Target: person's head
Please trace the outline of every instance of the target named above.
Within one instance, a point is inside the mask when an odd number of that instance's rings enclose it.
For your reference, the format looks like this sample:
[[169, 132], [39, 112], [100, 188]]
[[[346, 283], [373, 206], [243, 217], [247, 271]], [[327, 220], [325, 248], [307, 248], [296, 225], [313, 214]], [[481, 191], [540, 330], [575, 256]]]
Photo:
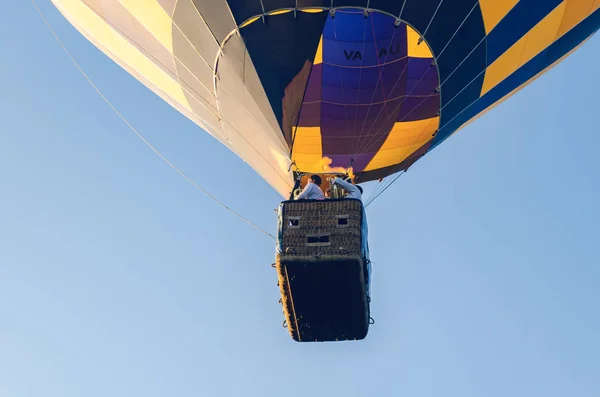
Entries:
[[309, 179], [309, 183], [311, 182], [317, 185], [318, 186], [320, 186], [322, 182], [321, 177], [317, 175], [311, 175]]

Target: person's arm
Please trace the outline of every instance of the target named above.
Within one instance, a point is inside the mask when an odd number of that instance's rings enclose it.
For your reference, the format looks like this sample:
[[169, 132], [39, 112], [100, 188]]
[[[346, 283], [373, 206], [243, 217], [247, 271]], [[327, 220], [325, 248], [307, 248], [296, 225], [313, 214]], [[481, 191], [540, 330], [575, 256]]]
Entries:
[[296, 197], [296, 200], [303, 199], [307, 196], [310, 190], [311, 185], [314, 185], [312, 184], [307, 184], [300, 194]]
[[357, 188], [352, 184], [340, 178], [336, 178], [333, 182], [333, 184], [336, 184], [340, 186], [349, 192], [353, 192], [357, 191]]

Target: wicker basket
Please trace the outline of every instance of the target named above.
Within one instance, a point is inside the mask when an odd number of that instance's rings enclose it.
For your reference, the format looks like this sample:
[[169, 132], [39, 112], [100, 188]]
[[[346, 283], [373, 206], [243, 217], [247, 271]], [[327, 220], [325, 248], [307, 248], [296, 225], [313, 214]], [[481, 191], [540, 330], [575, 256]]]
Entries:
[[304, 201], [284, 202], [281, 209], [282, 223], [280, 233], [281, 255], [302, 256], [342, 255], [360, 256], [362, 252], [362, 203], [357, 200], [338, 200]]
[[363, 206], [361, 201], [350, 199], [334, 199], [332, 200], [303, 200], [283, 202], [280, 207], [279, 220], [279, 248], [276, 260], [276, 265], [284, 315], [288, 329], [292, 338], [297, 341], [327, 341], [364, 339], [369, 329], [369, 308], [367, 260], [364, 255], [363, 238]]

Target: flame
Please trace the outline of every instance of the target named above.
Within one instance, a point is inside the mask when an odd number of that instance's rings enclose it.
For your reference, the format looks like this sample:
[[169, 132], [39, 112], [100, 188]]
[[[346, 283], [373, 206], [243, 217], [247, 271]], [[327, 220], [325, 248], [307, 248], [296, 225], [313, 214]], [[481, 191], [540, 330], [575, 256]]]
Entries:
[[331, 158], [324, 156], [326, 157], [316, 158], [311, 163], [305, 162], [302, 168], [298, 167], [295, 162], [291, 164], [295, 171], [304, 173], [327, 174], [338, 174], [347, 175], [352, 181], [354, 184], [355, 177], [352, 165], [348, 168], [340, 167], [330, 167], [333, 161]]
[[352, 183], [355, 183], [355, 176], [353, 170], [352, 166], [351, 168], [350, 166], [347, 173], [348, 175], [351, 179]]
[[330, 166], [333, 161], [330, 157], [323, 157], [321, 160], [321, 168], [324, 173], [334, 173], [347, 174], [351, 179], [354, 183], [355, 176], [353, 171], [353, 167], [351, 166], [347, 168], [341, 167], [332, 167]]

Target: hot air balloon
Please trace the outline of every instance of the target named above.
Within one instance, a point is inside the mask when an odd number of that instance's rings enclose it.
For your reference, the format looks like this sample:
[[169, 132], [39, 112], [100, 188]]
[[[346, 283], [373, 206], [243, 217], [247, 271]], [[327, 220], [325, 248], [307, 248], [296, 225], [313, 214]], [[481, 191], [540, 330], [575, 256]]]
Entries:
[[[287, 324], [294, 340], [363, 339], [369, 325], [369, 265], [364, 232], [364, 208], [359, 201], [340, 199], [307, 202], [290, 200], [312, 173], [326, 177], [343, 173], [357, 183], [377, 180], [406, 169], [461, 128], [529, 84], [589, 39], [600, 28], [600, 0], [52, 0], [61, 13], [89, 40], [124, 69], [239, 156], [287, 200], [281, 203], [277, 266]], [[336, 300], [332, 294], [311, 294], [315, 277], [303, 273], [313, 261], [323, 264], [326, 256], [331, 269], [330, 280], [347, 280], [346, 298]], [[317, 310], [325, 298], [333, 301], [326, 316]]]

